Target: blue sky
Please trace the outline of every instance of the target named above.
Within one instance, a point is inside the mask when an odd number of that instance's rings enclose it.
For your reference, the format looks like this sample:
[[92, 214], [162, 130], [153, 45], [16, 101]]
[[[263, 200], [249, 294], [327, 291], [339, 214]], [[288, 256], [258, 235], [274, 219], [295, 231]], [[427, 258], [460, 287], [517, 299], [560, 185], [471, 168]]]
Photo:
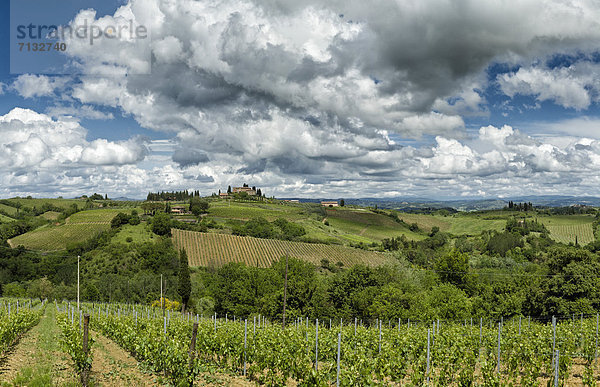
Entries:
[[[261, 187], [266, 194], [287, 197], [363, 197], [367, 196], [492, 197], [553, 194], [596, 195], [600, 181], [597, 171], [600, 166], [600, 59], [598, 10], [593, 1], [563, 4], [545, 0], [542, 9], [537, 1], [524, 1], [513, 5], [465, 1], [460, 12], [447, 2], [430, 0], [415, 8], [411, 4], [376, 1], [364, 4], [313, 0], [300, 4], [291, 1], [209, 0], [202, 2], [176, 0], [176, 5], [158, 0], [64, 1], [22, 0], [12, 18], [8, 1], [0, 5], [2, 53], [0, 63], [0, 138], [1, 197], [30, 194], [36, 196], [73, 196], [93, 192], [140, 198], [152, 190], [198, 189], [205, 194], [244, 182]], [[134, 23], [151, 31], [150, 39], [100, 39], [92, 45], [77, 39], [68, 40], [66, 54], [17, 56], [11, 23], [23, 9], [32, 23], [87, 24], [104, 28]], [[43, 70], [64, 63], [77, 63], [77, 70], [55, 75]], [[11, 74], [11, 58], [20, 60], [27, 73]]]

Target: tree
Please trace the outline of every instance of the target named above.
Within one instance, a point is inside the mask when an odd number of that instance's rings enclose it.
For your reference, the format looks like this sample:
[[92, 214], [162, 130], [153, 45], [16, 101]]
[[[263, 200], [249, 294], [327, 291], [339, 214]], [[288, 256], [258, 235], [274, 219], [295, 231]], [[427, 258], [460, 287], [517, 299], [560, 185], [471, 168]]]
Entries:
[[227, 191], [228, 194], [231, 194], [232, 192], [231, 186], [229, 184]]
[[28, 289], [28, 296], [31, 298], [39, 298], [40, 301], [51, 297], [53, 292], [53, 286], [51, 282], [45, 277], [38, 279], [31, 282]]
[[195, 197], [190, 199], [189, 209], [193, 214], [197, 216], [201, 214], [202, 213], [206, 213], [209, 207], [209, 205], [208, 201], [199, 199], [198, 197]]
[[158, 235], [169, 235], [170, 237], [171, 220], [169, 215], [165, 213], [158, 213], [153, 217], [152, 224], [152, 232]]
[[341, 199], [340, 202], [340, 206], [343, 207], [345, 206], [345, 202], [344, 199]]
[[126, 214], [122, 212], [119, 212], [111, 221], [111, 228], [117, 228], [124, 224], [125, 224], [129, 223], [130, 219], [130, 217]]
[[187, 255], [184, 248], [180, 250], [179, 271], [179, 275], [178, 292], [182, 300], [182, 313], [184, 313], [189, 301], [191, 294], [191, 282], [190, 273]]
[[463, 253], [456, 249], [453, 250], [439, 257], [434, 266], [435, 270], [443, 282], [447, 282], [460, 287], [466, 283], [469, 267], [467, 254]]

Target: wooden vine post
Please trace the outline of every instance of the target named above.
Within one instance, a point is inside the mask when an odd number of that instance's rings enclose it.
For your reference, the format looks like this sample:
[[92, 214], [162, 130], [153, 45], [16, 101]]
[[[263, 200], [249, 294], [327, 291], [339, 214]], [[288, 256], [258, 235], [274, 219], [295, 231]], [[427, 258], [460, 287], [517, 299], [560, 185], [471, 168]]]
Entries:
[[189, 360], [190, 383], [190, 386], [193, 386], [193, 383], [195, 375], [193, 368], [194, 366], [194, 361], [195, 349], [198, 327], [198, 322], [194, 322], [191, 340], [188, 354]]
[[[89, 326], [89, 314], [86, 313], [84, 316], [83, 325], [83, 340], [82, 347], [83, 351], [86, 361], [87, 361], [89, 350], [88, 344]], [[84, 368], [81, 373], [81, 381], [84, 387], [88, 385], [89, 374], [90, 368], [87, 364]]]

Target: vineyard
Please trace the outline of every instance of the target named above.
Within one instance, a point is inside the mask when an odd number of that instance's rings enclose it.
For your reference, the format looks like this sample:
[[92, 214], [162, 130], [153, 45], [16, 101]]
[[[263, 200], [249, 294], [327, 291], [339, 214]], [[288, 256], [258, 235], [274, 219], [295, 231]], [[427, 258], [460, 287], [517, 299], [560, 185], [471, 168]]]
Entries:
[[587, 223], [585, 224], [559, 225], [551, 226], [546, 226], [550, 234], [551, 238], [558, 242], [567, 244], [570, 243], [575, 243], [577, 238], [577, 243], [581, 245], [585, 245], [595, 240], [591, 223]]
[[392, 262], [393, 258], [387, 254], [344, 247], [336, 245], [315, 244], [307, 243], [255, 238], [212, 233], [204, 233], [172, 229], [173, 243], [177, 249], [185, 249], [191, 266], [207, 266], [214, 265], [219, 266], [231, 262], [243, 262], [251, 266], [269, 267], [273, 261], [279, 260], [283, 256], [288, 255], [319, 265], [322, 259], [327, 259], [332, 263], [340, 262], [347, 267], [358, 263], [373, 266], [377, 266]]
[[110, 228], [110, 223], [89, 223], [67, 224], [54, 227], [47, 226], [31, 231], [8, 240], [8, 242], [12, 247], [16, 247], [22, 245], [28, 249], [50, 251], [65, 249], [67, 244], [74, 242], [82, 242], [95, 235]]
[[8, 299], [4, 298], [0, 300], [0, 355], [6, 351], [17, 341], [21, 334], [27, 331], [39, 321], [41, 314], [39, 307], [40, 305], [39, 299], [36, 303], [30, 300]]
[[93, 328], [112, 339], [155, 372], [166, 376], [173, 384], [190, 383], [204, 370], [213, 368], [237, 374], [259, 383], [274, 386], [290, 384], [326, 386], [338, 383], [342, 386], [369, 385], [487, 385], [594, 385], [600, 376], [598, 360], [598, 316], [566, 317], [560, 320], [540, 321], [519, 317], [506, 321], [473, 320], [465, 321], [371, 321], [309, 320], [301, 317], [293, 320], [284, 328], [257, 315], [242, 319], [230, 316], [223, 318], [167, 313], [164, 318], [156, 309], [142, 306], [105, 304], [85, 307], [91, 318]]
[[113, 217], [121, 211], [129, 213], [131, 210], [99, 209], [78, 212], [67, 218], [65, 224], [54, 226], [47, 225], [18, 236], [7, 241], [13, 248], [22, 245], [29, 249], [35, 250], [52, 251], [61, 250], [65, 249], [68, 243], [77, 243], [82, 242], [97, 234], [110, 229], [110, 223]]

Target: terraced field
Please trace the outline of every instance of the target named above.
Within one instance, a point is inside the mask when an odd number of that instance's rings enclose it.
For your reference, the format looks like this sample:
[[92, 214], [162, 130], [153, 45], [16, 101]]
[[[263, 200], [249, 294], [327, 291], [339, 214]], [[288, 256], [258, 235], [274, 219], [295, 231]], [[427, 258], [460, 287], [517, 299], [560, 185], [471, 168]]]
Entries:
[[172, 238], [174, 246], [178, 249], [184, 248], [188, 255], [190, 266], [219, 266], [231, 262], [244, 262], [249, 265], [257, 265], [261, 267], [268, 267], [274, 261], [279, 259], [283, 256], [287, 255], [308, 261], [314, 264], [320, 264], [322, 259], [327, 259], [332, 263], [340, 262], [345, 266], [351, 266], [355, 264], [363, 264], [371, 266], [377, 266], [394, 262], [394, 258], [387, 254], [344, 247], [336, 245], [315, 244], [255, 238], [212, 233], [204, 233], [172, 229]]

